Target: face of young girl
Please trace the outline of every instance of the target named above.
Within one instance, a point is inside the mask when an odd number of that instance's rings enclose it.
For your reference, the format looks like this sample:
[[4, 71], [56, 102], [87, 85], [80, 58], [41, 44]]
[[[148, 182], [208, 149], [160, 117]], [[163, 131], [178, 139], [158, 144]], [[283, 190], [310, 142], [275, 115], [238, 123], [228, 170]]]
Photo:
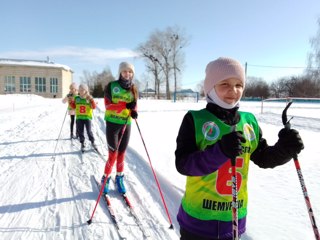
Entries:
[[228, 104], [234, 104], [239, 101], [242, 96], [244, 88], [242, 81], [241, 81], [238, 79], [233, 78], [229, 78], [229, 79], [224, 80], [215, 85], [215, 88], [214, 86], [217, 95], [221, 100]]
[[81, 97], [85, 97], [87, 93], [88, 92], [84, 89], [80, 87], [79, 90], [79, 94]]
[[70, 88], [70, 93], [76, 94], [77, 93], [77, 89], [73, 87]]
[[121, 77], [122, 75], [123, 79], [128, 80], [132, 80], [133, 78], [134, 73], [133, 72], [131, 69], [126, 69], [121, 72]]

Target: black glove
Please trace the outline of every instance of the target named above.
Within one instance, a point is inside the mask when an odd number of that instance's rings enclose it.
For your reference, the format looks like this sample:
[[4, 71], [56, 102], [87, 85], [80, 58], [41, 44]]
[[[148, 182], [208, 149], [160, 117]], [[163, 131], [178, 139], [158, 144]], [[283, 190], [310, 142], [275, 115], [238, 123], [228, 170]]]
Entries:
[[242, 132], [238, 131], [234, 131], [236, 132], [232, 132], [223, 136], [219, 142], [220, 146], [221, 149], [224, 154], [231, 159], [235, 159], [238, 156], [242, 154], [242, 148], [241, 143], [243, 143], [246, 141], [244, 137], [242, 136]]
[[69, 101], [73, 99], [73, 95], [74, 94], [70, 93], [66, 95], [68, 96], [67, 97]]
[[133, 119], [137, 119], [138, 115], [137, 111], [133, 110], [131, 112], [131, 116]]
[[298, 131], [294, 129], [290, 129], [284, 128], [280, 130], [278, 134], [279, 139], [278, 140], [277, 145], [288, 153], [289, 156], [294, 157], [298, 154], [300, 153], [300, 151], [304, 149], [304, 145], [301, 136], [300, 136]]
[[135, 109], [136, 105], [136, 101], [131, 101], [133, 102], [126, 103], [126, 108], [131, 110], [134, 109]]

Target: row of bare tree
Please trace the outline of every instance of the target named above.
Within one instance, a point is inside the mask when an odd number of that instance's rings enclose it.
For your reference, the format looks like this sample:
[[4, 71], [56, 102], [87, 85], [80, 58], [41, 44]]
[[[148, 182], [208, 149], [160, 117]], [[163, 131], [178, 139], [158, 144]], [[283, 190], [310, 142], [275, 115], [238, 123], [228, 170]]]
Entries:
[[156, 94], [156, 96], [160, 97], [160, 87], [164, 81], [166, 98], [170, 100], [172, 90], [170, 89], [171, 83], [171, 79], [173, 79], [174, 87], [173, 91], [176, 92], [178, 87], [178, 77], [183, 69], [184, 61], [184, 54], [183, 50], [189, 43], [188, 39], [181, 29], [177, 27], [172, 28], [168, 27], [166, 30], [162, 31], [157, 30], [151, 34], [149, 38], [146, 42], [139, 45], [137, 49], [145, 61], [147, 71], [154, 77], [154, 87]]
[[313, 98], [320, 98], [320, 84], [319, 80], [308, 78], [310, 77], [303, 76], [299, 77], [293, 76], [292, 77], [282, 78], [273, 82], [269, 84], [262, 79], [257, 78], [253, 77], [248, 77], [247, 80], [244, 96], [249, 97], [258, 98], [256, 97], [265, 98], [271, 98], [269, 97], [278, 98], [290, 97]]
[[[136, 50], [144, 60], [147, 72], [151, 77], [154, 86], [150, 87], [155, 90], [157, 98], [160, 98], [162, 89], [164, 88], [166, 99], [170, 99], [173, 91], [177, 91], [180, 84], [179, 77], [183, 70], [185, 59], [184, 48], [188, 45], [189, 41], [184, 32], [177, 26], [175, 27], [169, 27], [163, 31], [157, 30], [152, 33], [147, 41], [139, 45]], [[89, 73], [88, 71], [84, 71], [82, 78], [82, 82], [85, 82], [91, 89], [93, 96], [98, 97], [103, 96], [103, 87], [109, 82], [115, 80], [109, 68], [105, 68], [102, 73]], [[138, 79], [135, 79], [138, 86], [140, 83]], [[174, 86], [174, 89], [171, 89], [170, 86]]]
[[[136, 50], [144, 60], [149, 81], [151, 79], [149, 86], [155, 91], [155, 96], [159, 98], [164, 95], [166, 99], [171, 99], [172, 93], [180, 89], [181, 83], [180, 77], [184, 67], [185, 57], [184, 49], [189, 43], [189, 39], [183, 31], [178, 26], [173, 27], [169, 27], [163, 31], [157, 30], [150, 35], [146, 42], [140, 44]], [[311, 39], [311, 46], [313, 50], [308, 56], [308, 66], [302, 76], [290, 76], [276, 80], [269, 84], [261, 78], [257, 78], [252, 76], [248, 76], [246, 86], [245, 97], [261, 97], [265, 98], [272, 97], [311, 97], [320, 98], [320, 17], [318, 21], [319, 28], [316, 36]], [[82, 81], [87, 83], [92, 91], [95, 97], [103, 97], [103, 87], [109, 82], [115, 80], [109, 68], [105, 68], [102, 73], [91, 73], [84, 71]], [[197, 87], [197, 91], [203, 96], [203, 80], [199, 79], [200, 82]], [[136, 78], [136, 82], [139, 88], [140, 81]], [[172, 85], [174, 89], [171, 89]]]

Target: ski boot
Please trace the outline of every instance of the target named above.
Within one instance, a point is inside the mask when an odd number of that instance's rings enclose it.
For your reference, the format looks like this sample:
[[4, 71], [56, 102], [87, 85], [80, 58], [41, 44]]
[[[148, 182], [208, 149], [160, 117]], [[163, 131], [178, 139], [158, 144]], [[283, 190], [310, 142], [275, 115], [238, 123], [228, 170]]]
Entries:
[[124, 185], [123, 180], [124, 175], [116, 175], [116, 182], [117, 188], [119, 193], [124, 194], [126, 193], [126, 189]]
[[[109, 189], [110, 181], [111, 177], [109, 176], [107, 179], [106, 183], [104, 187], [103, 194], [108, 194], [109, 193]], [[101, 180], [101, 184], [102, 186], [106, 177], [104, 174]]]
[[84, 153], [85, 149], [85, 144], [83, 143], [81, 143], [81, 152]]

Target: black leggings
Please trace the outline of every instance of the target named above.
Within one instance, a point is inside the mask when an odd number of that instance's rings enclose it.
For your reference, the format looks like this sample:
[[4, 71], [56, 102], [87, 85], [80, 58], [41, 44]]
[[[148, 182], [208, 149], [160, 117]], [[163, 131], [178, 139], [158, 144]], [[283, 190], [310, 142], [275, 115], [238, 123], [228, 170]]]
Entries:
[[76, 115], [70, 115], [70, 133], [73, 134], [74, 133], [73, 128], [74, 130], [75, 116]]
[[85, 139], [84, 132], [84, 128], [86, 128], [86, 131], [89, 139], [93, 144], [95, 140], [92, 132], [91, 125], [91, 120], [86, 120], [78, 119], [77, 121], [76, 119], [77, 134], [78, 132], [80, 142], [83, 143], [84, 143]]
[[[219, 240], [215, 238], [208, 238], [197, 235], [190, 232], [182, 228], [180, 228], [180, 240]], [[232, 238], [226, 238], [228, 239], [223, 238], [225, 239], [219, 239], [222, 240], [232, 240]]]
[[[125, 151], [128, 145], [130, 137], [131, 131], [131, 127], [130, 123], [129, 125], [118, 124], [106, 121], [106, 137], [108, 145], [108, 149], [112, 151], [116, 151], [123, 152]], [[125, 130], [122, 134], [124, 128], [125, 126]], [[120, 141], [120, 146], [119, 144]]]

